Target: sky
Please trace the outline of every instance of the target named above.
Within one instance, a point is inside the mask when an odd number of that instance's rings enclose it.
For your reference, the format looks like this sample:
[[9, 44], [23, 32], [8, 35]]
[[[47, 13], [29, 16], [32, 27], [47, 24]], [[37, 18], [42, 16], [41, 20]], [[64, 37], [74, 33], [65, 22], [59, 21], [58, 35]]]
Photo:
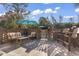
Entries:
[[[68, 22], [69, 20], [69, 18], [75, 18], [74, 21], [77, 22], [77, 16], [76, 16], [79, 12], [79, 8], [77, 8], [73, 5], [75, 4], [69, 3], [29, 3], [27, 9], [28, 10], [31, 12], [28, 16], [29, 16], [29, 18], [34, 20], [37, 21], [40, 19], [38, 18], [42, 16], [46, 17], [51, 15], [55, 17], [55, 20], [56, 18], [58, 22], [59, 20], [59, 16], [63, 16], [63, 20], [64, 18], [63, 22]], [[3, 15], [5, 12], [6, 11], [3, 6], [0, 5], [0, 15]]]

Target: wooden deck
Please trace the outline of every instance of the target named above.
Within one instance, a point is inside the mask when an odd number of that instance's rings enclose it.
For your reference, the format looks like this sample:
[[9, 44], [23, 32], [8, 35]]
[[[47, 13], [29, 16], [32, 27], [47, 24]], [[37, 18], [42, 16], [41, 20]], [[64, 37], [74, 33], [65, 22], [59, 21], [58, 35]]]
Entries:
[[3, 53], [2, 57], [3, 56], [79, 56], [79, 48], [73, 48], [72, 46], [72, 50], [69, 52], [67, 48], [61, 45], [63, 44], [59, 43], [56, 43], [58, 42], [51, 40], [53, 41], [41, 40], [29, 40], [31, 41], [26, 41], [26, 43], [24, 43], [24, 44], [20, 46], [14, 43], [9, 43], [1, 45], [0, 46], [0, 53]]

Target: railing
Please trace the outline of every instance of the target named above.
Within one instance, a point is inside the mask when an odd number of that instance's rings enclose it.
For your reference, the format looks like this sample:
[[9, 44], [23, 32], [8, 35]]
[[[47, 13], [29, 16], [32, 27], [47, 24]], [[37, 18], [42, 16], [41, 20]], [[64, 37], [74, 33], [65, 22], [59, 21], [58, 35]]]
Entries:
[[69, 32], [64, 33], [60, 31], [54, 31], [53, 34], [54, 39], [58, 41], [56, 42], [61, 42], [64, 46], [67, 45], [68, 47], [69, 52], [70, 51], [71, 43], [72, 43], [71, 40], [71, 34], [73, 33]]

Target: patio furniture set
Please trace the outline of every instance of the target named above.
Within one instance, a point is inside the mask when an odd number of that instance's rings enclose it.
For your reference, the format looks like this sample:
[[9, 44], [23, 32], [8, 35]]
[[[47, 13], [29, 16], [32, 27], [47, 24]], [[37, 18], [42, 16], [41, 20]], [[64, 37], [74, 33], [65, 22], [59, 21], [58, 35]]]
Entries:
[[[64, 46], [67, 46], [69, 51], [71, 51], [71, 46], [74, 46], [75, 47], [76, 45], [79, 46], [78, 41], [79, 41], [78, 39], [79, 37], [78, 36], [79, 34], [78, 33], [79, 33], [79, 29], [78, 28], [73, 30], [72, 33], [69, 28], [65, 28], [61, 30], [56, 29], [56, 30], [53, 30], [53, 32], [51, 32], [45, 35], [44, 33], [49, 32], [46, 29], [43, 29], [43, 30], [41, 29], [42, 31], [41, 31], [43, 34], [38, 33], [36, 31], [33, 31], [32, 29], [30, 33], [30, 35], [24, 36], [22, 34], [20, 31], [14, 31], [14, 32], [6, 32], [4, 31], [3, 33], [0, 33], [0, 43], [2, 43], [2, 42], [9, 42], [10, 41], [10, 42], [16, 41], [16, 43], [21, 44], [24, 43], [24, 40], [28, 40], [28, 39], [35, 39], [36, 38], [38, 39], [41, 36], [42, 39], [42, 36], [43, 36], [43, 38], [50, 38], [48, 37], [51, 33], [54, 33], [52, 34], [53, 39], [57, 40], [58, 44], [60, 41]], [[39, 36], [38, 34], [40, 34]], [[43, 32], [45, 32], [43, 33]], [[46, 31], [45, 30], [46, 30]], [[43, 31], [43, 32], [42, 31]], [[75, 43], [74, 43], [75, 42]]]
[[2, 32], [4, 33], [0, 34], [0, 38], [1, 42], [0, 40], [1, 43], [7, 42], [11, 42], [16, 41], [16, 43], [20, 44], [23, 43], [23, 40], [28, 39], [32, 38], [30, 39], [32, 39], [36, 37], [36, 32], [31, 32], [30, 35], [26, 36], [24, 36], [20, 33], [22, 32]]

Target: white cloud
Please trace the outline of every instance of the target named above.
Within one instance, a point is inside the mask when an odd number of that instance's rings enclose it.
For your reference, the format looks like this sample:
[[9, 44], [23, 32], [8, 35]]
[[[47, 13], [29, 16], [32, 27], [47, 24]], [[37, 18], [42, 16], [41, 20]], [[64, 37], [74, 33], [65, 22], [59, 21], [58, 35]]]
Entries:
[[36, 16], [37, 15], [42, 14], [44, 12], [42, 10], [38, 9], [33, 11], [32, 12], [31, 14]]
[[0, 13], [0, 16], [5, 15], [5, 13]]
[[3, 15], [1, 14], [0, 14], [1, 17]]
[[35, 19], [35, 16], [30, 17], [33, 19]]
[[50, 9], [46, 9], [45, 12], [46, 13], [52, 13], [53, 11], [53, 10], [49, 8]]
[[58, 10], [62, 7], [56, 7], [55, 10]]
[[49, 3], [42, 3], [45, 4], [51, 4]]
[[45, 10], [45, 13], [57, 13], [57, 11], [55, 10], [51, 10], [53, 9], [49, 8]]
[[55, 11], [54, 9], [53, 13], [57, 13], [56, 9]]
[[64, 16], [64, 18], [73, 18], [77, 16], [75, 16]]
[[52, 13], [57, 13], [57, 10], [54, 10], [50, 8], [43, 10], [37, 9], [31, 12], [31, 16], [32, 15], [34, 16], [39, 15], [43, 13], [47, 14]]
[[79, 8], [77, 8], [76, 7], [75, 12], [79, 12]]

